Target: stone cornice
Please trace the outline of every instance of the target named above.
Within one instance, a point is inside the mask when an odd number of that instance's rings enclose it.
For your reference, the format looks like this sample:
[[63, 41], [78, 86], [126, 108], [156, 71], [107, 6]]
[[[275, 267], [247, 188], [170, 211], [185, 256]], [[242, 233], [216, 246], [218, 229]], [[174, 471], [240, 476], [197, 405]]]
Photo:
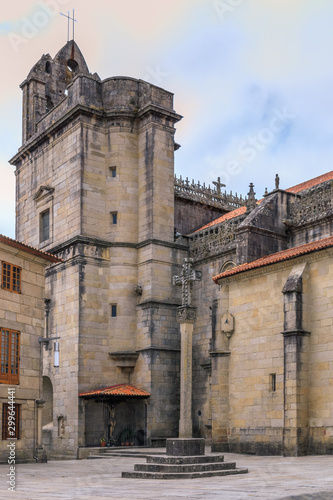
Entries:
[[230, 356], [231, 352], [231, 351], [213, 350], [208, 352], [211, 357], [223, 357]]
[[137, 249], [142, 248], [151, 244], [163, 246], [176, 249], [184, 250], [188, 250], [188, 247], [185, 245], [165, 241], [156, 239], [148, 239], [139, 243], [125, 242], [111, 242], [97, 237], [93, 237], [82, 235], [78, 235], [80, 236], [75, 236], [64, 242], [50, 249], [48, 253], [55, 253], [59, 251], [69, 247], [74, 244], [80, 243], [89, 244], [94, 244], [98, 246], [107, 247], [124, 247]]
[[280, 333], [285, 337], [290, 337], [297, 336], [295, 337], [307, 336], [311, 335], [311, 332], [309, 332], [302, 330], [287, 330]]
[[103, 116], [103, 112], [96, 109], [86, 106], [79, 104], [72, 108], [63, 115], [44, 130], [37, 135], [35, 134], [25, 145], [21, 147], [16, 155], [8, 161], [10, 164], [14, 165], [20, 160], [28, 153], [30, 153], [38, 147], [42, 143], [51, 135], [77, 115], [81, 114]]
[[141, 242], [136, 245], [136, 248], [142, 248], [151, 244], [156, 245], [164, 246], [167, 247], [182, 250], [188, 250], [188, 246], [174, 242], [169, 242], [157, 239], [151, 238], [153, 239], [148, 239]]
[[137, 308], [144, 309], [151, 307], [161, 306], [164, 307], [174, 309], [177, 307], [179, 307], [179, 303], [172, 303], [163, 301], [151, 300], [147, 300], [137, 304]]
[[183, 118], [183, 116], [178, 114], [174, 111], [169, 109], [150, 102], [150, 103], [146, 104], [137, 114], [138, 118], [140, 118], [150, 113], [158, 114], [165, 117], [172, 118], [174, 122], [175, 123], [179, 121]]
[[144, 348], [138, 349], [137, 350], [138, 353], [148, 351], [168, 351], [175, 352], [179, 352], [182, 350], [179, 348], [175, 348], [167, 346], [155, 346], [151, 345]]

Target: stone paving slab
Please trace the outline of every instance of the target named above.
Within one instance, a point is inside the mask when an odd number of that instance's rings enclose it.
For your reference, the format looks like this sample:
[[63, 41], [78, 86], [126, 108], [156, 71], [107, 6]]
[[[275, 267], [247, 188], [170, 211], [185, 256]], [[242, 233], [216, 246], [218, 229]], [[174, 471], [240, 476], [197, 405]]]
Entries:
[[262, 457], [225, 453], [225, 461], [236, 461], [238, 467], [244, 467], [250, 469], [248, 474], [234, 476], [216, 477], [177, 481], [155, 480], [121, 479], [121, 471], [133, 471], [134, 463], [145, 462], [145, 458], [136, 457], [115, 457], [110, 459], [53, 461], [43, 464], [17, 464], [16, 469], [16, 493], [7, 491], [7, 476], [10, 466], [0, 465], [0, 500], [14, 499], [25, 500], [70, 500], [74, 499], [87, 500], [95, 499], [140, 500], [158, 500], [162, 498], [170, 499], [215, 500], [223, 499], [232, 500], [254, 499], [267, 500], [275, 499], [320, 500], [333, 500], [333, 456], [315, 456], [291, 458], [275, 457]]

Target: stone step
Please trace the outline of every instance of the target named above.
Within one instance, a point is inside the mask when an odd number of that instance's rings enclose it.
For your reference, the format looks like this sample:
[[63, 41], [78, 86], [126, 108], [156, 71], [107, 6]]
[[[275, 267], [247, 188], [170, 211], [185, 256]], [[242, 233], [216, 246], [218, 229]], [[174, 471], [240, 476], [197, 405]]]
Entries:
[[133, 458], [147, 458], [147, 455], [143, 454], [139, 454], [121, 453], [104, 453], [97, 455], [93, 454], [88, 456], [87, 459], [101, 459], [99, 458], [105, 459], [109, 459], [122, 457]]
[[215, 471], [196, 472], [186, 473], [175, 473], [141, 472], [122, 472], [122, 478], [150, 479], [191, 479], [207, 477], [220, 476], [243, 474], [247, 473], [249, 469], [229, 469], [231, 470]]
[[121, 450], [111, 451], [111, 450], [104, 453], [107, 455], [115, 455], [119, 456], [123, 455], [130, 456], [145, 456], [143, 457], [150, 456], [162, 456], [165, 454], [162, 452], [153, 452], [149, 449], [149, 454], [148, 456], [148, 451], [143, 451], [145, 450], [139, 451], [133, 451], [129, 450], [119, 451]]
[[134, 465], [134, 471], [152, 472], [173, 473], [190, 473], [212, 471], [231, 470], [236, 468], [236, 462], [230, 463], [219, 462], [221, 463], [190, 464], [182, 465], [176, 464], [178, 465], [167, 464], [163, 465], [159, 464], [138, 464]]
[[190, 464], [224, 462], [224, 455], [219, 454], [215, 455], [178, 456], [169, 456], [167, 455], [153, 456], [152, 457], [150, 453], [147, 457], [147, 463], [172, 464]]

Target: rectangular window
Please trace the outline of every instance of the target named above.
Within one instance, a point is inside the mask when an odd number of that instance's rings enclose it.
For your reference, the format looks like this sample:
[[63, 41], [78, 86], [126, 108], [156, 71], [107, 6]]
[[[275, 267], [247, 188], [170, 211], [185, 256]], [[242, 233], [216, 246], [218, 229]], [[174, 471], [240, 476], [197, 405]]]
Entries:
[[[3, 403], [2, 412], [2, 440], [13, 439], [20, 439], [20, 419], [21, 405], [15, 403], [12, 410], [8, 403]], [[15, 415], [12, 415], [11, 411], [14, 411]]]
[[20, 347], [20, 333], [16, 331], [5, 329], [0, 329], [1, 334], [0, 349], [0, 383], [15, 384], [19, 384], [19, 363], [20, 359], [19, 355]]
[[117, 223], [117, 212], [112, 212], [110, 213], [111, 217], [111, 223], [114, 225], [118, 224]]
[[42, 242], [48, 240], [50, 236], [50, 214], [49, 209], [41, 214], [40, 225], [40, 242]]
[[276, 374], [274, 373], [275, 374], [270, 374], [270, 388], [271, 392], [276, 392]]
[[13, 265], [6, 262], [2, 262], [2, 278], [1, 282], [2, 284], [2, 288], [12, 292], [21, 293], [21, 268]]
[[116, 166], [111, 166], [113, 167], [109, 167], [109, 172], [111, 177], [114, 178], [116, 177]]
[[116, 304], [112, 304], [111, 307], [111, 317], [117, 317], [117, 306]]

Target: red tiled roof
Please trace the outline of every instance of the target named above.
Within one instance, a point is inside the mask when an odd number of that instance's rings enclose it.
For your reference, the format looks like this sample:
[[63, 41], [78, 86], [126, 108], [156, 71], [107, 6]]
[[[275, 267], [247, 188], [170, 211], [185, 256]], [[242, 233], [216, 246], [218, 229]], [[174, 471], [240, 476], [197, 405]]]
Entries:
[[194, 232], [197, 232], [225, 221], [236, 217], [240, 215], [243, 215], [246, 211], [246, 205], [231, 211], [216, 219], [202, 227], [196, 231]]
[[251, 270], [298, 257], [302, 255], [307, 254], [333, 246], [333, 236], [326, 238], [296, 247], [281, 251], [261, 258], [252, 262], [243, 264], [230, 269], [212, 278], [216, 284], [221, 279]]
[[104, 396], [127, 397], [141, 397], [145, 398], [150, 396], [151, 394], [135, 386], [126, 384], [118, 384], [102, 389], [80, 393], [79, 392], [79, 396], [84, 397]]
[[327, 173], [314, 178], [299, 184], [293, 187], [286, 189], [287, 192], [296, 193], [297, 193], [315, 186], [329, 180], [333, 180], [333, 171], [331, 171]]
[[62, 260], [47, 252], [42, 251], [28, 245], [22, 243], [16, 240], [10, 238], [1, 234], [0, 235], [0, 242], [10, 246], [26, 252], [37, 256], [54, 263], [62, 262]]

